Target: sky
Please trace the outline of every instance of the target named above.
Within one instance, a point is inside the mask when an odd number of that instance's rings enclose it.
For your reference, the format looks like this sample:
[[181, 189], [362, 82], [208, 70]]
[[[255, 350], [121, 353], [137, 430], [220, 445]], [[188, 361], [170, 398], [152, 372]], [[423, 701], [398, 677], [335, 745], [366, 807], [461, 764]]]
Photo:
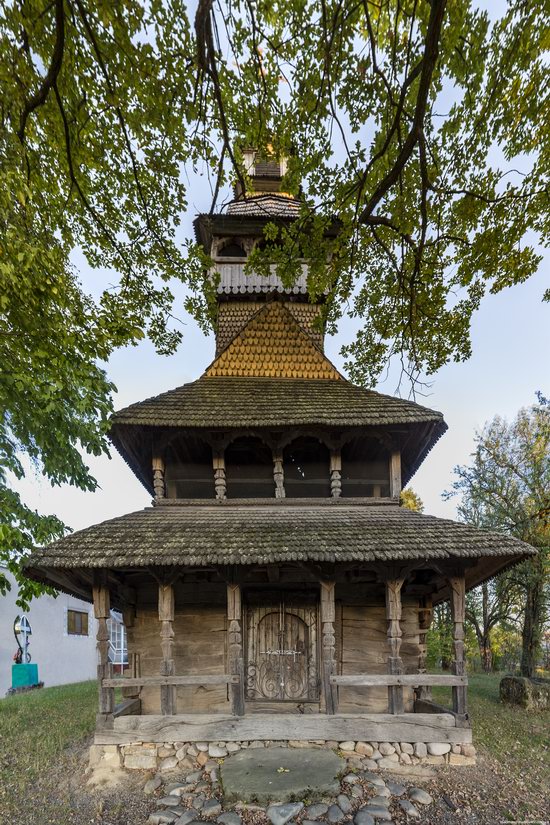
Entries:
[[[456, 500], [443, 501], [441, 494], [452, 486], [454, 466], [467, 463], [473, 449], [475, 432], [497, 414], [512, 419], [519, 409], [534, 402], [537, 389], [550, 397], [550, 305], [540, 299], [550, 283], [550, 258], [547, 254], [537, 274], [525, 283], [509, 288], [497, 295], [487, 295], [474, 317], [472, 331], [473, 355], [468, 361], [444, 366], [431, 380], [431, 387], [417, 401], [443, 413], [449, 429], [432, 450], [409, 485], [422, 497], [426, 513], [451, 518], [456, 516]], [[89, 465], [100, 486], [95, 493], [83, 492], [67, 486], [52, 488], [46, 480], [30, 471], [27, 477], [18, 487], [26, 503], [42, 513], [54, 513], [73, 529], [79, 529], [149, 505], [151, 499], [114, 448], [111, 457], [89, 458]], [[156, 355], [150, 342], [117, 351], [107, 366], [109, 378], [118, 388], [114, 405], [118, 409], [198, 378], [214, 357], [214, 337], [204, 336], [194, 321], [175, 305], [175, 313], [185, 323], [183, 343], [170, 357]], [[181, 232], [187, 237], [193, 237], [192, 223], [196, 214], [210, 209], [211, 190], [207, 178], [190, 179], [188, 214], [182, 216]], [[340, 347], [353, 340], [356, 328], [352, 319], [342, 318], [336, 336], [326, 338], [325, 351], [332, 362], [344, 373]], [[82, 256], [75, 255], [75, 262], [85, 291], [97, 296], [112, 277], [107, 274], [91, 270]], [[503, 12], [501, 0], [482, 0], [477, 4], [496, 17]], [[375, 388], [392, 396], [396, 389], [397, 377], [393, 374]], [[184, 294], [183, 287], [175, 295], [181, 306]]]
[[[472, 331], [473, 355], [467, 362], [447, 365], [435, 375], [425, 397], [416, 400], [443, 413], [449, 429], [436, 445], [410, 483], [423, 500], [426, 513], [449, 518], [456, 517], [456, 501], [442, 501], [442, 492], [451, 487], [455, 465], [467, 463], [474, 446], [474, 433], [496, 414], [511, 419], [521, 407], [534, 402], [537, 389], [550, 396], [550, 305], [540, 300], [549, 283], [548, 258], [535, 276], [525, 283], [509, 288], [500, 294], [487, 296], [474, 318]], [[27, 503], [43, 513], [56, 513], [71, 529], [79, 529], [149, 505], [150, 497], [114, 449], [111, 457], [90, 458], [89, 465], [100, 486], [96, 493], [83, 492], [67, 486], [52, 488], [46, 480], [31, 473], [19, 488]], [[214, 357], [214, 337], [204, 336], [192, 319], [180, 311], [179, 316], [184, 323], [184, 339], [176, 353], [169, 357], [156, 355], [150, 342], [120, 350], [113, 355], [107, 367], [109, 376], [118, 388], [114, 401], [117, 409], [198, 378]], [[343, 371], [343, 359], [339, 353], [341, 346], [352, 339], [355, 329], [350, 319], [342, 319], [337, 335], [326, 339], [325, 351], [336, 366]], [[94, 293], [102, 286], [100, 276], [88, 268], [84, 260], [76, 258], [84, 289]], [[194, 214], [204, 207], [201, 190], [198, 186], [183, 228], [189, 233]], [[394, 395], [396, 382], [395, 375], [376, 387], [381, 392]]]

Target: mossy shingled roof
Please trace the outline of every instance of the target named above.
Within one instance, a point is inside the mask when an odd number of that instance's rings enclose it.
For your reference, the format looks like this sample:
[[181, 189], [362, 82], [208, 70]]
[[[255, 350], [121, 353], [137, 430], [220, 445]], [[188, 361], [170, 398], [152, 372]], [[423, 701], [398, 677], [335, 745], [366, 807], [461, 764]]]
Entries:
[[171, 502], [124, 515], [74, 533], [33, 554], [28, 563], [29, 568], [113, 568], [155, 565], [199, 566], [225, 564], [245, 565], [315, 560], [321, 562], [390, 562], [400, 560], [460, 559], [486, 557], [519, 557], [535, 552], [533, 548], [517, 539], [452, 521], [410, 511], [395, 504], [377, 505], [343, 500], [333, 501], [294, 500], [244, 502], [240, 500], [221, 502]]
[[314, 424], [332, 426], [377, 426], [437, 422], [444, 433], [446, 427], [441, 413], [411, 402], [352, 385], [346, 380], [279, 379], [275, 378], [226, 376], [203, 378], [120, 410], [113, 416], [113, 424], [176, 427], [238, 427], [291, 426]]

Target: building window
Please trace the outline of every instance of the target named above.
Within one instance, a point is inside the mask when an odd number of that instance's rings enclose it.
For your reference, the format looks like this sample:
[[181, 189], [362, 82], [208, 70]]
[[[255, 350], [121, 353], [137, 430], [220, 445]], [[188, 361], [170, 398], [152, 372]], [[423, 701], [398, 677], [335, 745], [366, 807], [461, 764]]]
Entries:
[[107, 622], [109, 634], [109, 650], [108, 654], [109, 660], [113, 665], [116, 672], [123, 672], [124, 668], [128, 663], [127, 642], [125, 628], [122, 620], [122, 616], [114, 611], [111, 611], [110, 617]]
[[86, 612], [73, 610], [69, 609], [67, 612], [67, 631], [69, 635], [88, 636], [88, 613]]
[[222, 257], [246, 258], [246, 252], [244, 248], [239, 244], [235, 242], [225, 244], [219, 251], [217, 256]]

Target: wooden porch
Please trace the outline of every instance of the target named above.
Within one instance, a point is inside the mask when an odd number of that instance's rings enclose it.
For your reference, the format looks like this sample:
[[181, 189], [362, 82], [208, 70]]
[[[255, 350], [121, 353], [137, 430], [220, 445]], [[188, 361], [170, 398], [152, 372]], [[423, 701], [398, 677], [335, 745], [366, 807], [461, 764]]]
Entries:
[[158, 743], [177, 741], [188, 742], [199, 741], [250, 741], [255, 740], [286, 741], [290, 740], [368, 741], [447, 742], [453, 744], [471, 743], [472, 739], [471, 727], [458, 727], [456, 718], [449, 713], [359, 714], [313, 714], [303, 715], [279, 713], [269, 714], [254, 713], [243, 717], [221, 714], [180, 714], [168, 717], [163, 715], [121, 716], [114, 719], [113, 728], [97, 729], [94, 741], [97, 745], [126, 744], [138, 741]]
[[[276, 711], [263, 712], [261, 704], [251, 705], [246, 700], [246, 683], [243, 641], [241, 585], [234, 582], [227, 582], [227, 651], [226, 672], [217, 674], [175, 674], [174, 654], [174, 584], [160, 582], [158, 587], [159, 646], [162, 653], [160, 672], [157, 676], [141, 676], [139, 652], [131, 655], [131, 671], [128, 676], [114, 678], [107, 654], [108, 643], [107, 620], [111, 603], [107, 584], [99, 584], [93, 588], [95, 614], [98, 621], [98, 656], [99, 708], [95, 744], [123, 744], [135, 741], [162, 742], [166, 741], [313, 740], [342, 741], [346, 740], [471, 743], [471, 732], [466, 703], [467, 678], [464, 672], [464, 642], [465, 574], [455, 568], [448, 577], [452, 616], [454, 661], [451, 674], [427, 674], [425, 667], [425, 644], [419, 660], [417, 673], [405, 673], [401, 655], [401, 590], [411, 567], [386, 566], [378, 571], [386, 592], [387, 674], [337, 674], [335, 651], [335, 581], [319, 580], [319, 624], [321, 635], [319, 649], [320, 701], [290, 713], [282, 701]], [[229, 713], [180, 713], [176, 688], [193, 686], [226, 687], [229, 701]], [[351, 687], [361, 690], [387, 688], [387, 713], [339, 712], [339, 690]], [[144, 689], [159, 689], [161, 713], [143, 714], [140, 692]], [[434, 704], [431, 696], [431, 686], [446, 686], [452, 688], [452, 709]], [[414, 695], [413, 712], [405, 712], [404, 690]], [[124, 619], [131, 632], [134, 610], [130, 605], [124, 612]], [[122, 687], [124, 700], [115, 706], [115, 691]]]

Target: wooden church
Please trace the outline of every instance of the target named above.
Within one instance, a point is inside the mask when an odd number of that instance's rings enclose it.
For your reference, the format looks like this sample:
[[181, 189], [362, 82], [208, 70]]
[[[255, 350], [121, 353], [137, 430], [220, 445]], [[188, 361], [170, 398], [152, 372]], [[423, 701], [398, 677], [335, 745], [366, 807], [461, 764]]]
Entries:
[[[399, 494], [447, 428], [440, 412], [350, 384], [324, 355], [319, 303], [310, 301], [306, 285], [307, 267], [290, 290], [276, 278], [244, 274], [248, 254], [263, 240], [266, 222], [287, 225], [297, 218], [300, 202], [280, 191], [284, 165], [248, 154], [252, 193], [238, 193], [224, 213], [196, 218], [197, 238], [214, 261], [217, 278], [216, 356], [200, 379], [121, 410], [113, 418], [110, 439], [153, 498], [152, 506], [76, 532], [33, 555], [26, 573], [37, 580], [93, 602], [99, 628], [97, 639], [99, 698], [95, 744], [308, 740], [333, 742], [344, 740], [467, 743], [471, 741], [464, 660], [465, 591], [535, 551], [516, 539], [401, 508]], [[451, 674], [429, 674], [426, 669], [426, 637], [434, 604], [449, 600], [453, 623], [453, 665]], [[111, 606], [123, 611], [131, 666], [123, 678], [113, 678], [108, 657], [107, 621]], [[432, 702], [432, 685], [449, 687], [448, 707]], [[115, 688], [122, 687], [122, 701], [115, 705]]]

